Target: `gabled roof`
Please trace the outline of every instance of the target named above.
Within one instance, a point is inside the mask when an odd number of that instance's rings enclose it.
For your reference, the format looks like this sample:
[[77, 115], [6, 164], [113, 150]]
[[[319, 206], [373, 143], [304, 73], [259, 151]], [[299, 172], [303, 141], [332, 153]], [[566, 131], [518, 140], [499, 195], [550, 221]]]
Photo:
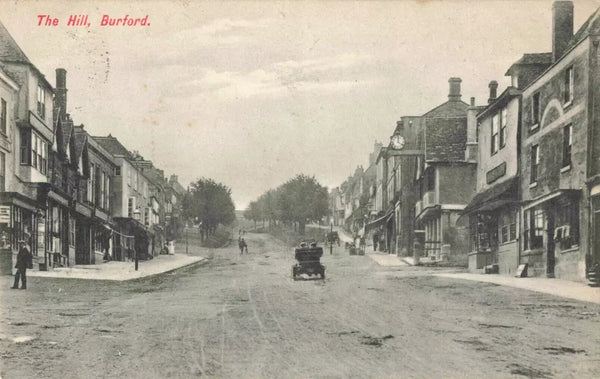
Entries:
[[53, 90], [52, 85], [47, 81], [45, 77], [29, 59], [25, 54], [3, 24], [0, 21], [0, 62], [23, 64], [30, 66], [41, 78], [48, 87]]
[[433, 118], [462, 117], [466, 117], [466, 113], [468, 106], [470, 105], [462, 101], [448, 101], [432, 109], [423, 115], [422, 117], [427, 118]]
[[19, 63], [32, 64], [25, 54], [16, 42], [2, 23], [0, 21], [0, 60], [2, 61]]
[[72, 135], [74, 126], [72, 121], [70, 120], [63, 120], [60, 124], [62, 127], [62, 141], [59, 141], [61, 144], [62, 151], [66, 153]]
[[569, 43], [565, 52], [566, 54], [573, 47], [584, 39], [591, 34], [597, 34], [600, 30], [600, 7], [591, 14], [591, 15], [582, 25], [579, 29], [574, 35]]
[[75, 155], [77, 156], [74, 158], [78, 160], [81, 156], [83, 152], [85, 146], [87, 142], [87, 134], [83, 129], [83, 125], [75, 126], [75, 127], [73, 131], [75, 139]]
[[132, 155], [118, 140], [118, 139], [109, 134], [109, 135], [105, 137], [97, 136], [93, 136], [91, 137], [106, 150], [114, 156], [118, 156], [123, 157], [128, 159], [132, 159]]

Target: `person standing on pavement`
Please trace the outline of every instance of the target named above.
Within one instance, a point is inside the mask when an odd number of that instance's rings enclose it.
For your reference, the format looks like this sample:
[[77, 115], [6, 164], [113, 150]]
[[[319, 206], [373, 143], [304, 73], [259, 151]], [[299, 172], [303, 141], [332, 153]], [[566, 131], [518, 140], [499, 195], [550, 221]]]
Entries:
[[15, 267], [17, 270], [15, 274], [14, 283], [11, 289], [18, 289], [19, 278], [22, 284], [21, 289], [26, 289], [27, 287], [26, 272], [27, 268], [33, 268], [32, 261], [32, 255], [29, 248], [24, 240], [18, 241], [19, 247], [19, 251], [17, 257], [17, 261]]

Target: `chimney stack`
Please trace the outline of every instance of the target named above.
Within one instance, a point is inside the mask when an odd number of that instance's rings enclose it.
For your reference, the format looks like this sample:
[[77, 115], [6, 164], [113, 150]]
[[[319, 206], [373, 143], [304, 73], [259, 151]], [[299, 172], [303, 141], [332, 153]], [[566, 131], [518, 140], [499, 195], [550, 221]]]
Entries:
[[449, 101], [460, 101], [461, 97], [461, 91], [460, 87], [462, 80], [459, 78], [454, 77], [449, 79], [449, 96], [448, 94]]
[[63, 115], [67, 115], [67, 98], [66, 75], [67, 73], [65, 69], [61, 68], [57, 68], [56, 70], [56, 105], [59, 109], [60, 113]]
[[498, 85], [497, 81], [494, 81], [494, 80], [489, 83], [489, 93], [488, 104], [491, 104], [496, 99], [497, 95], [497, 89]]
[[465, 150], [465, 160], [471, 162], [476, 162], [477, 160], [478, 143], [477, 140], [477, 116], [479, 109], [475, 104], [475, 98], [471, 97], [470, 101], [470, 105], [467, 109], [467, 140]]
[[555, 63], [564, 53], [573, 35], [573, 18], [574, 10], [572, 1], [554, 1], [552, 8], [552, 12], [553, 16], [552, 21], [552, 58]]

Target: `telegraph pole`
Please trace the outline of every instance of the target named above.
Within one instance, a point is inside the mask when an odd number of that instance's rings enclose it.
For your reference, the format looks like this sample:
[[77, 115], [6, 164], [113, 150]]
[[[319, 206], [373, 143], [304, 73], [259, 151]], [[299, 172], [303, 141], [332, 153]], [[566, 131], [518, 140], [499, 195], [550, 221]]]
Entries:
[[328, 240], [330, 244], [330, 255], [332, 255], [333, 239], [333, 223], [330, 223], [331, 227], [329, 236]]

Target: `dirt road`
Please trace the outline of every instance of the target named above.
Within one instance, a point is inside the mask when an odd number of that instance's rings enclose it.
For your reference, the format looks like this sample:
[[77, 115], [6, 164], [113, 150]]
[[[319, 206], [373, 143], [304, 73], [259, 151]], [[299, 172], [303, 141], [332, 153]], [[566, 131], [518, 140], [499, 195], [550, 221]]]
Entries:
[[[30, 291], [9, 291], [9, 278], [2, 278], [0, 338], [1, 378], [92, 378], [183, 378], [203, 376], [225, 378], [387, 377], [418, 378], [498, 378], [519, 377], [542, 378], [600, 378], [600, 306], [499, 286], [430, 276], [436, 269], [408, 267], [380, 267], [367, 256], [349, 256], [341, 247], [323, 256], [328, 278], [324, 281], [292, 281], [290, 273], [293, 257], [292, 250], [265, 234], [248, 234], [249, 255], [240, 256], [236, 245], [215, 251], [208, 264], [144, 280], [124, 284], [69, 280], [31, 279]], [[16, 337], [32, 337], [28, 342], [13, 342]]]

